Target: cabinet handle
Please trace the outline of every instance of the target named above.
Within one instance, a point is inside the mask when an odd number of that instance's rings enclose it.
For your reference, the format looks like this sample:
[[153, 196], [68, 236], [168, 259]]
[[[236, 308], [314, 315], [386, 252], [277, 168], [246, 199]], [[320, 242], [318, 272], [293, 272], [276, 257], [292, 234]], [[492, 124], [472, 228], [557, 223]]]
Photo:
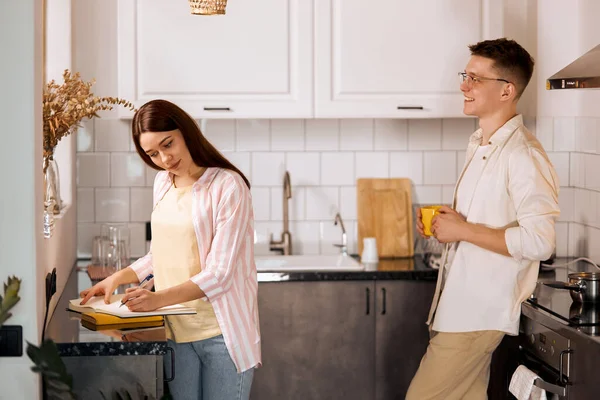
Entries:
[[422, 110], [425, 108], [422, 106], [397, 106], [397, 109], [400, 110]]
[[204, 111], [233, 111], [228, 107], [203, 107]]
[[173, 380], [175, 377], [175, 365], [174, 367], [175, 360], [175, 356], [174, 349], [170, 347], [167, 346], [166, 349], [171, 355], [171, 377], [169, 378], [165, 378], [164, 380], [165, 382], [169, 382]]
[[369, 315], [370, 313], [370, 289], [368, 288], [366, 288], [366, 315]]
[[384, 288], [382, 288], [382, 308], [381, 315], [385, 315], [386, 313], [386, 289]]

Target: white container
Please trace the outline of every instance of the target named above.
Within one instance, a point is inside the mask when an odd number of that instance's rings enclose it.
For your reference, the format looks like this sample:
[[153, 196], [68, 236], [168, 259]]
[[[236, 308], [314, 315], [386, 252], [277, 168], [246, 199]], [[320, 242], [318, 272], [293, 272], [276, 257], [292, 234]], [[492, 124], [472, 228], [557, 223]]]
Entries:
[[379, 259], [377, 249], [376, 238], [369, 237], [363, 239], [363, 251], [361, 257], [361, 263], [366, 264], [378, 263]]

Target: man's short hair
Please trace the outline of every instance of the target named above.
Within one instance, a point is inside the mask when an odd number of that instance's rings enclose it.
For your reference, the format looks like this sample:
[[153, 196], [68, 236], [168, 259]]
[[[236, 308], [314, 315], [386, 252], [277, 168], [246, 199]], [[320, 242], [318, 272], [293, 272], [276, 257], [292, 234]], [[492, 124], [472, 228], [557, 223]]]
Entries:
[[487, 40], [468, 46], [472, 56], [480, 56], [494, 60], [494, 67], [499, 73], [503, 79], [506, 79], [515, 84], [517, 91], [517, 99], [521, 96], [528, 84], [533, 74], [534, 60], [528, 52], [519, 44], [516, 41], [505, 38], [491, 40]]

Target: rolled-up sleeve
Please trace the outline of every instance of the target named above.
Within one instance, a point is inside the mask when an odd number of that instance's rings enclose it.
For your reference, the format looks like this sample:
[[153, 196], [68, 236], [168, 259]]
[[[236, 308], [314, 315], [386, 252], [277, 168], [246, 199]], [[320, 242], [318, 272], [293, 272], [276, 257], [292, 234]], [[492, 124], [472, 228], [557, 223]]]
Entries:
[[508, 251], [518, 262], [524, 259], [536, 261], [548, 259], [552, 254], [556, 245], [555, 228], [555, 221], [560, 214], [558, 202], [558, 191], [559, 185], [555, 170], [545, 155], [539, 149], [523, 147], [517, 150], [510, 156], [508, 171], [508, 191], [516, 211], [518, 226], [508, 228], [505, 232], [505, 239]]
[[136, 274], [140, 282], [147, 276], [153, 272], [152, 255], [150, 251], [146, 255], [140, 258], [130, 265], [130, 267]]
[[190, 278], [206, 295], [209, 301], [213, 301], [227, 292], [232, 285], [235, 269], [241, 267], [248, 256], [248, 241], [252, 239], [252, 225], [253, 221], [251, 196], [249, 190], [241, 178], [236, 178], [231, 188], [227, 190], [218, 204], [215, 234], [212, 241], [210, 250], [207, 255], [205, 265], [200, 273]]

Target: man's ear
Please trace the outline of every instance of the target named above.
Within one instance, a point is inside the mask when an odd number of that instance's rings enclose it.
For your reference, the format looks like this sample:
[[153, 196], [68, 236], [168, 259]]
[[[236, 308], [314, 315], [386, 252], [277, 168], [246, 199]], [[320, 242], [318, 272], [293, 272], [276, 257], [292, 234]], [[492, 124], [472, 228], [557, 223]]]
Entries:
[[514, 101], [517, 97], [517, 91], [516, 86], [512, 83], [508, 83], [504, 85], [501, 96], [501, 100], [504, 101]]

